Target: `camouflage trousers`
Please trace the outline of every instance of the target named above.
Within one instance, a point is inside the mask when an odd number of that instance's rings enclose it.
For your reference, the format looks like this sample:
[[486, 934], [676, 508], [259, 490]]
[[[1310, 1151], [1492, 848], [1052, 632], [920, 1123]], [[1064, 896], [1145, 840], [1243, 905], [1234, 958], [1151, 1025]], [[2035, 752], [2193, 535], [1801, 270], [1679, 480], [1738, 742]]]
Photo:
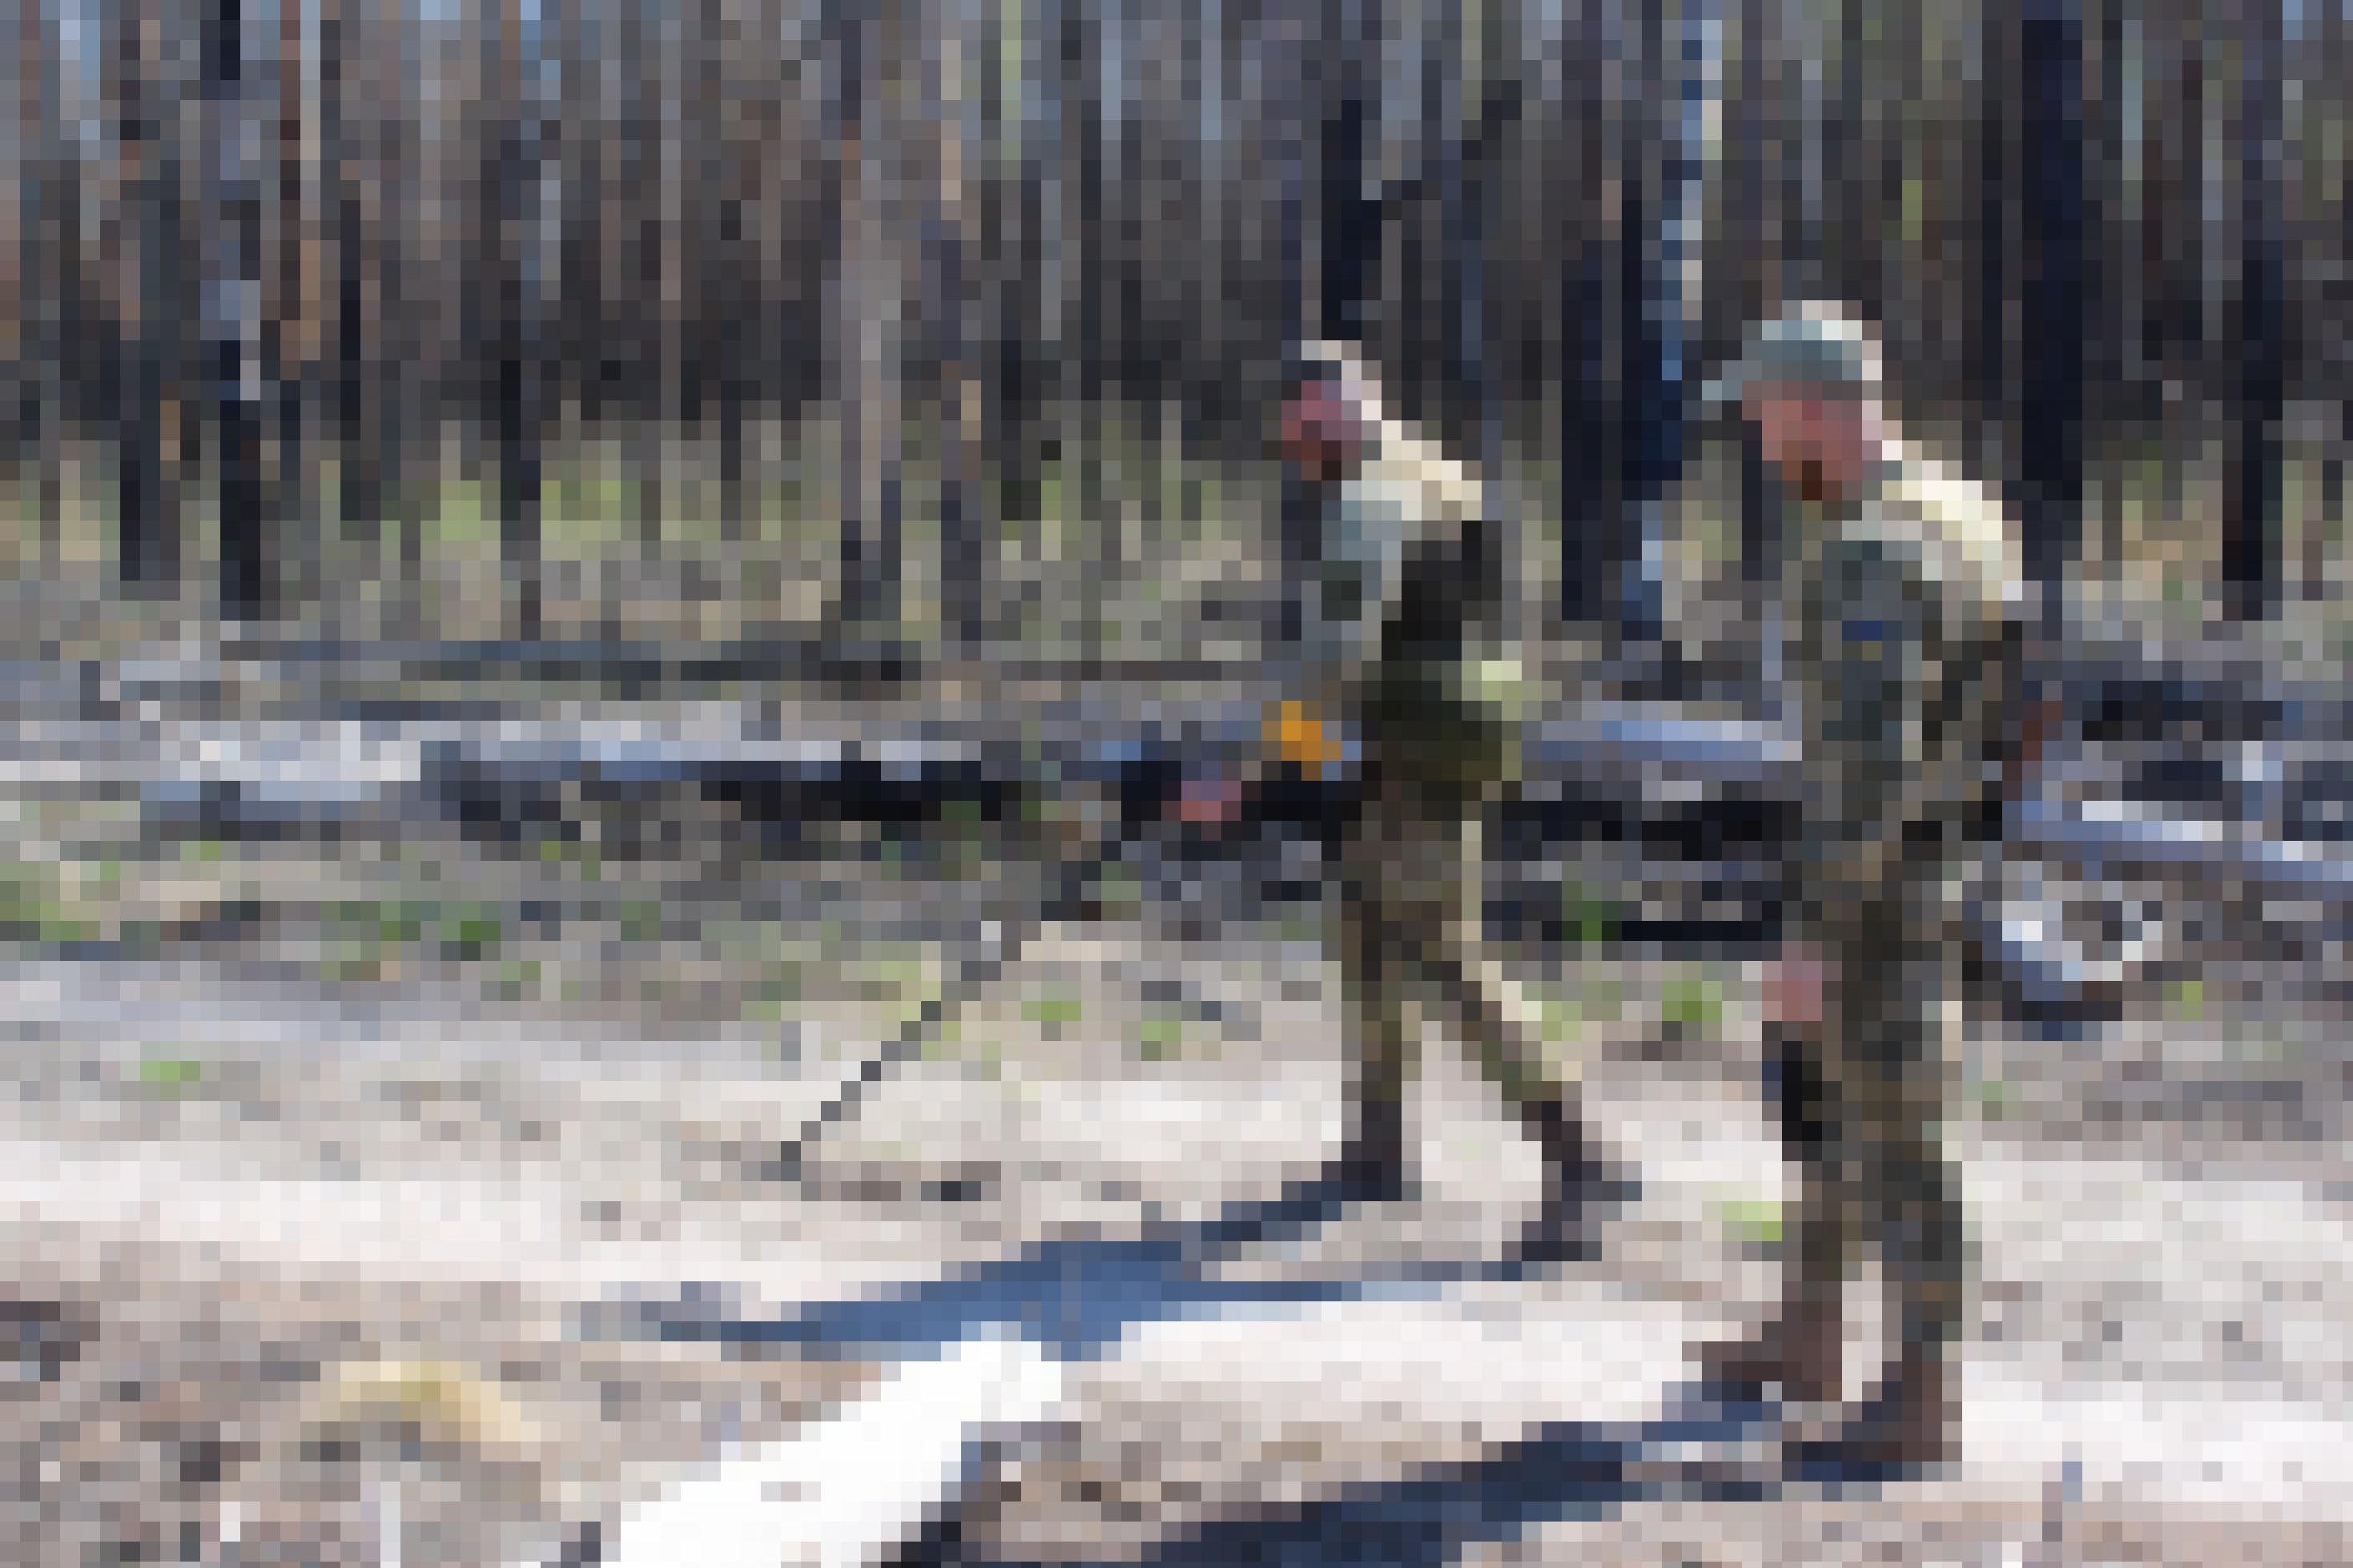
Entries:
[[1356, 1087], [1359, 1107], [1369, 1116], [1395, 1115], [1417, 1063], [1422, 1023], [1430, 1012], [1457, 1035], [1483, 1076], [1525, 1123], [1553, 1112], [1577, 1121], [1577, 1098], [1574, 1078], [1547, 1065], [1532, 1011], [1485, 947], [1482, 933], [1483, 907], [1482, 814], [1476, 802], [1434, 801], [1416, 791], [1377, 790], [1342, 846], [1338, 956], [1361, 1076]]
[[1943, 1146], [1942, 1128], [1952, 1086], [1944, 1042], [1944, 1005], [1957, 995], [1957, 960], [1936, 910], [1936, 890], [1926, 867], [1906, 870], [1867, 896], [1849, 897], [1801, 921], [1800, 943], [1822, 960], [1824, 981], [1819, 1018], [1773, 1028], [1768, 1059], [1786, 1153], [1798, 1169], [1799, 1190], [1794, 1224], [1788, 1227], [1788, 1264], [1799, 1291], [1831, 1300], [1854, 1273], [1862, 1244], [1872, 1241], [1898, 1302], [1897, 1330], [1908, 1355], [1936, 1354], [1960, 1332], [1969, 1266], [1957, 1174]]

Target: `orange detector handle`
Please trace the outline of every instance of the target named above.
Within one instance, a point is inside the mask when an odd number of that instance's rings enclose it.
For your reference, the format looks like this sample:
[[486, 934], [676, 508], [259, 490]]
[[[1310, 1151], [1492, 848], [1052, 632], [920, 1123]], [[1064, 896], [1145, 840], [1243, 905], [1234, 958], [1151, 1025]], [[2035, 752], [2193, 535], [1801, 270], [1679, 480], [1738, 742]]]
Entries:
[[1297, 700], [1285, 700], [1271, 705], [1262, 727], [1262, 744], [1267, 754], [1277, 761], [1297, 768], [1313, 777], [1322, 778], [1328, 768], [1339, 763], [1342, 752], [1336, 736], [1309, 704]]

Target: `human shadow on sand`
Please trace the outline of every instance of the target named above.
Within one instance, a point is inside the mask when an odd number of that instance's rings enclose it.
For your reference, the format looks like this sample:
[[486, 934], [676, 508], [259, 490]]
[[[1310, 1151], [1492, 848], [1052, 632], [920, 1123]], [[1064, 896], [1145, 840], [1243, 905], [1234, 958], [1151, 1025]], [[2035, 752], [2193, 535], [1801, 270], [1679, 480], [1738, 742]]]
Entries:
[[[1793, 1484], [1832, 1491], [1886, 1479], [1862, 1468], [1785, 1468], [1757, 1457], [1769, 1414], [1764, 1405], [1729, 1406], [1669, 1394], [1666, 1415], [1640, 1425], [1552, 1424], [1474, 1462], [1427, 1468], [1397, 1480], [1350, 1487], [1317, 1501], [1267, 1506], [1178, 1531], [1138, 1553], [1129, 1552], [1115, 1560], [1134, 1568], [1439, 1568], [1458, 1562], [1473, 1543], [1508, 1542], [1544, 1523], [1600, 1517], [1643, 1501], [1764, 1501]], [[892, 1568], [1011, 1568], [1022, 1560], [965, 1542], [961, 1513], [953, 1501], [886, 1560]], [[1057, 1559], [1057, 1568], [1081, 1568], [1086, 1559]]]
[[[1150, 1226], [1137, 1237], [1063, 1239], [929, 1279], [770, 1315], [742, 1316], [706, 1293], [635, 1310], [629, 1331], [668, 1341], [722, 1345], [740, 1352], [903, 1361], [939, 1355], [976, 1334], [1011, 1329], [1063, 1360], [1110, 1354], [1131, 1326], [1155, 1321], [1352, 1300], [1429, 1299], [1466, 1282], [1525, 1278], [1530, 1270], [1510, 1263], [1466, 1261], [1281, 1279], [1216, 1278], [1213, 1266], [1242, 1248], [1294, 1237], [1349, 1209], [1349, 1194], [1311, 1184], [1272, 1201], [1229, 1207], [1204, 1223]], [[1317, 1502], [1261, 1510], [1176, 1532], [1140, 1559], [1155, 1568], [1217, 1568], [1261, 1563], [1293, 1568], [1452, 1563], [1471, 1542], [1509, 1539], [1534, 1523], [1601, 1514], [1650, 1499], [1761, 1500], [1791, 1481], [1810, 1486], [1871, 1485], [1894, 1477], [1868, 1466], [1781, 1464], [1763, 1441], [1771, 1426], [1769, 1407], [1709, 1400], [1692, 1390], [1669, 1390], [1660, 1418], [1639, 1424], [1567, 1423], [1545, 1426], [1475, 1462], [1421, 1470], [1392, 1482], [1351, 1488]], [[965, 1546], [959, 1510], [952, 1496], [888, 1560], [913, 1567], [997, 1561]], [[1005, 1452], [1002, 1436], [971, 1445], [965, 1474], [974, 1476]]]
[[772, 1316], [742, 1316], [712, 1295], [690, 1289], [680, 1300], [638, 1305], [596, 1331], [725, 1346], [746, 1352], [788, 1351], [806, 1357], [905, 1360], [939, 1353], [981, 1331], [1010, 1328], [1061, 1360], [1087, 1359], [1107, 1353], [1134, 1324], [1241, 1310], [1360, 1300], [1426, 1299], [1468, 1282], [1526, 1279], [1530, 1266], [1473, 1259], [1414, 1263], [1389, 1268], [1270, 1279], [1221, 1278], [1213, 1270], [1250, 1247], [1291, 1240], [1348, 1212], [1356, 1199], [1332, 1183], [1304, 1183], [1272, 1200], [1229, 1206], [1206, 1221], [1146, 1223], [1140, 1235], [1057, 1239], [1030, 1245], [1010, 1257], [958, 1268], [939, 1279], [891, 1285], [845, 1300], [812, 1303]]

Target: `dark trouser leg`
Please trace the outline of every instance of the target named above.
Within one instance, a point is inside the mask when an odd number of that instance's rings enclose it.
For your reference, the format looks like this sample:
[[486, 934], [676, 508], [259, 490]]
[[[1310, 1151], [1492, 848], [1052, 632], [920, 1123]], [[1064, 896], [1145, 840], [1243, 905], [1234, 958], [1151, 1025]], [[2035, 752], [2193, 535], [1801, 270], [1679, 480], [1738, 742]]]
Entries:
[[[1879, 1448], [1875, 1457], [1904, 1463], [1938, 1463], [1951, 1457], [1958, 1436], [1950, 1380], [1964, 1321], [1968, 1268], [1968, 1240], [1957, 1169], [1939, 1146], [1934, 1129], [1941, 1114], [1941, 1082], [1924, 1039], [1921, 1053], [1902, 1062], [1886, 1087], [1886, 1106], [1872, 1129], [1877, 1154], [1869, 1176], [1879, 1252], [1894, 1297], [1894, 1344], [1869, 1441]], [[1924, 1022], [1915, 1016], [1898, 1020], [1909, 1034]]]
[[1937, 978], [1926, 963], [1903, 965], [1904, 982], [1874, 999], [1881, 1010], [1860, 1021], [1858, 1061], [1854, 1064], [1859, 1141], [1869, 1153], [1864, 1184], [1875, 1240], [1898, 1302], [1903, 1347], [1940, 1354], [1958, 1335], [1968, 1268], [1967, 1241], [1957, 1171], [1942, 1150], [1939, 1133], [1946, 1097], [1941, 1046], [1934, 1022], [1937, 1005], [1929, 992]]
[[[1843, 1049], [1840, 1054], [1846, 1196], [1842, 1208], [1858, 1236], [1868, 1230], [1894, 1297], [1896, 1342], [1879, 1398], [1849, 1445], [1856, 1458], [1906, 1464], [1937, 1462], [1950, 1457], [1956, 1429], [1949, 1405], [1951, 1364], [1962, 1324], [1968, 1265], [1967, 1240], [1957, 1173], [1939, 1145], [1947, 1088], [1939, 1026], [1942, 960], [1914, 933], [1917, 918], [1907, 899], [1904, 913], [1890, 912], [1842, 944], [1841, 964], [1852, 975], [1832, 1015]], [[1808, 1266], [1809, 1273], [1828, 1267], [1825, 1259]]]
[[1889, 1163], [1882, 1231], [1889, 1268], [1898, 1286], [1900, 1331], [1905, 1353], [1942, 1357], [1949, 1354], [1958, 1339], [1963, 1321], [1968, 1272], [1968, 1246], [1957, 1173], [1951, 1162], [1932, 1147], [1911, 1148]]
[[1433, 987], [1444, 1001], [1449, 1017], [1486, 1080], [1493, 1085], [1541, 1151], [1556, 1177], [1580, 1177], [1599, 1172], [1602, 1162], [1599, 1145], [1588, 1132], [1577, 1087], [1569, 1076], [1553, 1071], [1539, 1051], [1525, 1012], [1507, 982], [1451, 943], [1431, 963]]
[[1920, 1150], [1890, 1161], [1883, 1177], [1887, 1203], [1880, 1232], [1887, 1268], [1895, 1284], [1897, 1346], [1893, 1365], [1883, 1379], [1875, 1431], [1865, 1439], [1878, 1447], [1877, 1458], [1907, 1464], [1943, 1463], [1955, 1456], [1959, 1434], [1952, 1377], [1963, 1319], [1967, 1244], [1953, 1166], [1932, 1150]]
[[1343, 880], [1338, 952], [1346, 1026], [1351, 1033], [1352, 1078], [1342, 1152], [1326, 1169], [1326, 1179], [1341, 1184], [1346, 1195], [1377, 1199], [1402, 1195], [1408, 1175], [1403, 1099], [1417, 1042], [1417, 1029], [1403, 982], [1411, 956], [1396, 951], [1401, 933], [1397, 910], [1380, 889], [1378, 859], [1368, 844], [1352, 844]]
[[1530, 1262], [1582, 1258], [1588, 1251], [1584, 1211], [1596, 1199], [1630, 1197], [1633, 1184], [1588, 1128], [1574, 1073], [1556, 1069], [1545, 1059], [1533, 1017], [1514, 986], [1484, 951], [1482, 859], [1478, 812], [1471, 807], [1461, 813], [1441, 852], [1448, 868], [1447, 882], [1427, 900], [1424, 974], [1465, 1047], [1544, 1156], [1550, 1182], [1545, 1206], [1521, 1250]]
[[1630, 1170], [1611, 1158], [1586, 1124], [1580, 1095], [1573, 1080], [1549, 1071], [1507, 982], [1494, 973], [1482, 974], [1457, 952], [1450, 951], [1434, 963], [1433, 984], [1484, 1078], [1496, 1088], [1544, 1158], [1548, 1181], [1543, 1206], [1522, 1238], [1515, 1256], [1526, 1263], [1585, 1261], [1594, 1254], [1590, 1211], [1597, 1203], [1620, 1204], [1633, 1197], [1637, 1185]]
[[1807, 1028], [1774, 1027], [1767, 1034], [1767, 1083], [1784, 1152], [1798, 1187], [1793, 1216], [1784, 1231], [1787, 1251], [1781, 1300], [1767, 1324], [1751, 1339], [1711, 1346], [1702, 1355], [1703, 1375], [1741, 1398], [1761, 1399], [1778, 1385], [1783, 1397], [1812, 1404], [1837, 1400], [1842, 1381], [1843, 1286], [1854, 1248], [1852, 1164], [1838, 1076], [1827, 1071], [1820, 1026]]

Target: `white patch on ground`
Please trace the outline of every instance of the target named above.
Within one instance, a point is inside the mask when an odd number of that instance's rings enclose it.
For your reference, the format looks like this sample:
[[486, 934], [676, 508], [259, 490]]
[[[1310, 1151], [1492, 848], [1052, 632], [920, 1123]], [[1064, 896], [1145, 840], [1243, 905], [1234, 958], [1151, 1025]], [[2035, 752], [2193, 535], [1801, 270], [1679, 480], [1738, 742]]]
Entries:
[[1963, 1441], [1974, 1474], [1985, 1480], [2049, 1477], [2075, 1467], [2075, 1486], [2083, 1494], [2104, 1500], [2146, 1500], [2217, 1508], [2253, 1504], [2286, 1518], [2353, 1523], [2353, 1437], [2340, 1405], [2181, 1396], [2126, 1385], [2055, 1397], [2042, 1384], [2002, 1370], [1976, 1366], [1968, 1374]]
[[962, 1472], [968, 1444], [994, 1433], [1027, 1426], [1049, 1416], [1062, 1391], [1064, 1370], [1027, 1340], [1007, 1336], [966, 1341], [938, 1359], [907, 1362], [837, 1419], [815, 1425], [789, 1441], [729, 1458], [626, 1521], [607, 1562], [615, 1568], [776, 1568], [786, 1563], [821, 1568], [855, 1568], [918, 1529], [926, 1513], [949, 1499]]
[[1969, 1195], [1984, 1246], [1988, 1292], [2006, 1299], [2014, 1319], [1999, 1342], [1972, 1344], [1966, 1392], [1966, 1453], [1989, 1472], [2048, 1473], [2076, 1459], [2084, 1489], [2217, 1504], [2256, 1501], [2293, 1517], [2353, 1521], [2353, 1430], [2343, 1421], [2353, 1374], [2340, 1313], [2353, 1291], [2353, 1232], [2304, 1184], [2273, 1180], [2178, 1179], [2142, 1161], [2029, 1161], [1991, 1156], [1972, 1163]]
[[1662, 1384], [1675, 1375], [1693, 1321], [1674, 1305], [1634, 1300], [1599, 1281], [1461, 1289], [1440, 1300], [1371, 1301], [1151, 1323], [1133, 1329], [1112, 1359], [1074, 1369], [1060, 1432], [1029, 1449], [1007, 1475], [1018, 1483], [964, 1516], [965, 1540], [1014, 1560], [1115, 1559], [1189, 1523], [1324, 1497], [1349, 1485], [1396, 1479], [1425, 1466], [1474, 1461], [1567, 1413], [1597, 1423], [1636, 1422], [1659, 1414]]
[[896, 1279], [932, 1272], [954, 1226], [940, 1221], [858, 1226], [855, 1235], [805, 1236], [789, 1221], [757, 1226], [715, 1215], [681, 1218], [654, 1236], [602, 1225], [581, 1204], [578, 1187], [543, 1176], [496, 1177], [478, 1173], [436, 1179], [281, 1179], [170, 1158], [86, 1158], [53, 1143], [0, 1142], [0, 1224], [74, 1227], [94, 1246], [109, 1235], [159, 1238], [204, 1256], [261, 1264], [276, 1258], [311, 1272], [402, 1281], [514, 1280], [585, 1300], [659, 1281], [696, 1280], [741, 1285], [776, 1300], [822, 1298]]

